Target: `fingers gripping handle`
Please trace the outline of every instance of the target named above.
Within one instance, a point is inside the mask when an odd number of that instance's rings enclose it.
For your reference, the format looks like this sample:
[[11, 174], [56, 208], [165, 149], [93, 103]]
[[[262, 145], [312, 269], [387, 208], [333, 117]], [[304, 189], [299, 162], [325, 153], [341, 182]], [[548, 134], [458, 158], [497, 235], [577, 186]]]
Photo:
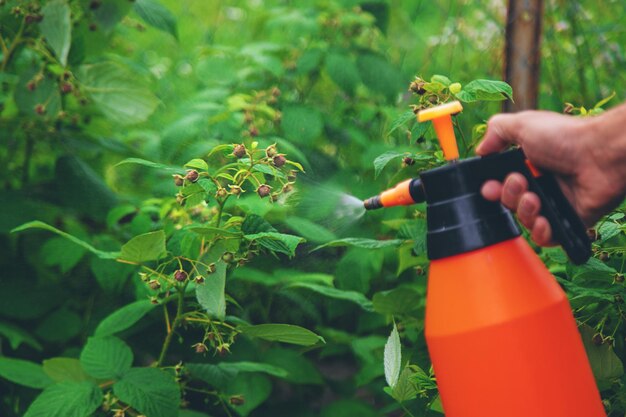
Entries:
[[528, 180], [529, 190], [537, 194], [541, 202], [541, 214], [547, 219], [552, 228], [553, 240], [560, 244], [570, 259], [575, 264], [581, 264], [586, 262], [591, 255], [591, 243], [587, 235], [585, 226], [563, 193], [554, 176], [550, 173], [539, 173], [528, 163], [522, 150], [518, 148], [498, 154], [491, 155], [484, 157], [487, 179], [494, 178], [502, 181], [510, 172], [519, 172]]

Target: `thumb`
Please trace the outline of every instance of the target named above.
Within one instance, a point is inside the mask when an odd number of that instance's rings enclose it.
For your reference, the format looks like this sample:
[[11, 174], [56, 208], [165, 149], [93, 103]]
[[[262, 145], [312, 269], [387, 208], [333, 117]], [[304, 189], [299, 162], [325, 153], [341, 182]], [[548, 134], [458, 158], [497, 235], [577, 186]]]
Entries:
[[483, 156], [489, 154], [502, 151], [511, 144], [515, 144], [522, 145], [521, 128], [522, 127], [519, 121], [519, 117], [515, 114], [499, 114], [490, 118], [487, 124], [487, 131], [482, 141], [475, 150], [476, 154]]

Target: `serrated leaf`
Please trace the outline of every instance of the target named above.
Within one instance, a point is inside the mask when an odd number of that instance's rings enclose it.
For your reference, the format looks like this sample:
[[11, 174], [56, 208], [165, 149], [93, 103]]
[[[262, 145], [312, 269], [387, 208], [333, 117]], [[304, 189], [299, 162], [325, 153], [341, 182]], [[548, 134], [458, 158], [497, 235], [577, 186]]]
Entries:
[[224, 319], [226, 312], [225, 285], [225, 281], [227, 265], [224, 262], [220, 261], [216, 263], [216, 271], [209, 275], [206, 267], [200, 266], [199, 271], [205, 279], [204, 283], [196, 285], [196, 297], [199, 304], [203, 307], [210, 317], [222, 320]]
[[40, 221], [31, 221], [15, 228], [10, 233], [14, 233], [30, 229], [42, 229], [50, 231], [61, 236], [86, 249], [97, 256], [103, 259], [115, 259], [119, 256], [119, 252], [107, 252], [99, 250], [87, 243], [71, 235], [45, 223]]
[[53, 384], [53, 380], [43, 371], [43, 367], [40, 365], [29, 361], [4, 357], [0, 357], [0, 377], [8, 380], [14, 383], [28, 387], [38, 389], [42, 389]]
[[238, 327], [242, 332], [248, 336], [262, 339], [270, 341], [275, 341], [305, 346], [311, 346], [321, 342], [324, 343], [324, 339], [320, 336], [314, 333], [309, 330], [299, 326], [287, 324], [259, 324], [261, 325], [244, 326]]
[[513, 100], [513, 95], [511, 86], [505, 82], [493, 80], [477, 79], [472, 81], [465, 86], [464, 86], [462, 91], [456, 94], [456, 98], [464, 102], [485, 101], [499, 101], [507, 99]]
[[596, 331], [588, 325], [582, 325], [579, 328], [591, 367], [595, 377], [598, 381], [605, 380], [613, 380], [621, 377], [624, 373], [624, 367], [622, 362], [615, 352], [610, 343], [606, 343], [599, 345], [594, 344], [592, 339]]
[[390, 335], [384, 348], [384, 368], [385, 378], [388, 385], [393, 388], [396, 386], [399, 378], [401, 366], [401, 347], [399, 335], [395, 323]]
[[41, 10], [43, 19], [39, 25], [42, 34], [54, 52], [61, 65], [65, 67], [67, 64], [67, 59], [71, 44], [71, 33], [72, 27], [70, 15], [71, 11], [69, 6], [65, 0], [54, 0], [47, 3]]
[[94, 380], [89, 375], [84, 372], [79, 360], [74, 358], [57, 357], [43, 361], [43, 371], [53, 380], [59, 382], [81, 382]]
[[139, 158], [127, 158], [114, 165], [117, 166], [128, 164], [136, 164], [158, 169], [165, 170], [171, 172], [180, 172], [181, 170], [177, 168], [166, 165], [159, 163], [157, 163], [143, 159]]
[[407, 155], [405, 152], [389, 151], [378, 156], [374, 161], [375, 174], [375, 178], [377, 178], [388, 163], [393, 160]]
[[29, 407], [24, 416], [25, 417], [84, 417], [92, 415], [102, 403], [103, 399], [102, 392], [98, 386], [92, 382], [63, 382], [48, 387], [39, 395]]
[[411, 120], [415, 120], [415, 114], [412, 109], [407, 111], [401, 114], [395, 119], [393, 121], [390, 126], [389, 130], [386, 135], [391, 135], [394, 131], [403, 126], [408, 122]]
[[228, 372], [233, 372], [237, 373], [244, 372], [253, 373], [257, 372], [259, 373], [263, 373], [281, 378], [285, 378], [288, 374], [286, 370], [277, 366], [264, 363], [256, 362], [240, 361], [242, 362], [223, 362], [218, 365], [222, 369]]
[[286, 234], [275, 232], [261, 232], [263, 233], [247, 234], [243, 236], [247, 241], [252, 241], [265, 248], [271, 251], [285, 254], [289, 256], [295, 256], [295, 250], [299, 244], [305, 240], [302, 237]]
[[208, 169], [208, 164], [202, 159], [196, 158], [198, 159], [193, 159], [186, 163], [185, 166], [186, 168], [195, 169], [203, 171], [207, 171]]
[[112, 336], [104, 337], [90, 337], [82, 351], [80, 357], [80, 362], [83, 368], [88, 374], [97, 379], [119, 379], [131, 368], [133, 359], [133, 354], [129, 346], [120, 339]]
[[138, 123], [146, 120], [155, 110], [159, 102], [151, 90], [142, 81], [138, 76], [122, 65], [114, 62], [101, 62], [82, 66], [79, 75], [82, 89], [89, 95], [102, 113], [114, 122], [125, 125]]
[[177, 24], [175, 16], [165, 7], [161, 4], [154, 0], [136, 0], [133, 6], [134, 11], [139, 15], [144, 22], [160, 30], [170, 34], [176, 39], [178, 39]]
[[388, 291], [384, 291], [374, 294], [372, 301], [374, 310], [381, 314], [389, 314], [393, 315], [398, 314], [407, 314], [422, 307], [423, 296], [416, 291], [410, 288], [399, 287]]
[[417, 390], [411, 381], [412, 372], [409, 367], [405, 367], [400, 374], [397, 382], [392, 391], [392, 395], [395, 400], [401, 403], [415, 398], [417, 394]]
[[127, 329], [131, 327], [152, 310], [157, 307], [148, 300], [140, 300], [127, 305], [117, 310], [101, 321], [95, 331], [95, 335], [100, 337], [109, 336]]
[[326, 70], [331, 79], [342, 89], [348, 93], [353, 94], [360, 81], [359, 71], [354, 60], [344, 54], [334, 53], [329, 53], [325, 62]]
[[163, 230], [158, 230], [133, 237], [132, 239], [122, 246], [120, 255], [119, 257], [124, 260], [136, 263], [141, 263], [156, 260], [166, 253], [165, 240], [165, 234]]
[[367, 249], [377, 249], [391, 247], [396, 247], [401, 245], [405, 241], [397, 239], [383, 240], [378, 240], [363, 238], [345, 238], [343, 239], [335, 240], [316, 247], [312, 250], [315, 251], [325, 247], [330, 247], [349, 246]]
[[179, 387], [172, 375], [162, 370], [155, 368], [132, 368], [118, 381], [113, 386], [113, 392], [121, 401], [129, 405], [143, 414], [150, 417], [177, 417], [180, 404], [180, 392]]
[[255, 214], [248, 214], [245, 219], [241, 226], [241, 231], [246, 235], [250, 235], [259, 233], [264, 232], [275, 232], [276, 230], [272, 225], [260, 216]]
[[193, 378], [201, 380], [215, 387], [221, 387], [225, 385], [239, 373], [236, 369], [220, 366], [224, 364], [191, 363], [187, 363], [185, 366]]
[[330, 298], [344, 300], [352, 302], [358, 305], [367, 311], [373, 311], [373, 306], [371, 301], [360, 292], [343, 290], [332, 287], [307, 283], [295, 283], [288, 286], [287, 288], [305, 288]]

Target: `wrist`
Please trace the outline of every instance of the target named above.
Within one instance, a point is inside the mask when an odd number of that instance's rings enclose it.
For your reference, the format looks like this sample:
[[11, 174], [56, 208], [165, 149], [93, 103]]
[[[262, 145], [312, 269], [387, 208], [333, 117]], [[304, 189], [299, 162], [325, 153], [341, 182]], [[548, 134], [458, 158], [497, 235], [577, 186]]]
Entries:
[[581, 138], [584, 142], [588, 155], [594, 159], [599, 169], [607, 175], [615, 187], [619, 194], [623, 196], [626, 190], [626, 103], [597, 116], [587, 118], [581, 126]]

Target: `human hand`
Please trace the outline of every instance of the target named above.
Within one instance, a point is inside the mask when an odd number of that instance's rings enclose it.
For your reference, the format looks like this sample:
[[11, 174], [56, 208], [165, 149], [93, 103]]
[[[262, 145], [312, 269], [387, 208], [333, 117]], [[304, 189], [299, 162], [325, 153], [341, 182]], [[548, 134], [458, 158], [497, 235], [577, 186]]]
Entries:
[[[618, 122], [612, 132], [607, 130], [615, 119], [623, 124], [626, 119], [626, 106], [621, 106], [621, 111], [608, 112], [602, 116], [583, 119], [544, 111], [526, 111], [521, 113], [496, 115], [489, 120], [486, 136], [475, 151], [479, 156], [501, 151], [511, 144], [521, 145], [528, 159], [538, 168], [553, 172], [564, 194], [585, 224], [590, 227], [601, 217], [621, 202], [626, 188], [623, 173], [626, 141]], [[497, 201], [516, 212], [521, 223], [531, 231], [531, 237], [538, 245], [550, 245], [552, 234], [551, 228], [546, 218], [539, 215], [541, 204], [537, 195], [529, 191], [526, 179], [520, 173], [511, 173], [503, 183], [492, 180], [485, 183], [480, 191], [487, 200]], [[611, 143], [618, 146], [606, 146], [602, 141]], [[607, 153], [607, 149], [613, 150], [615, 154]], [[609, 116], [609, 120], [601, 120]]]

